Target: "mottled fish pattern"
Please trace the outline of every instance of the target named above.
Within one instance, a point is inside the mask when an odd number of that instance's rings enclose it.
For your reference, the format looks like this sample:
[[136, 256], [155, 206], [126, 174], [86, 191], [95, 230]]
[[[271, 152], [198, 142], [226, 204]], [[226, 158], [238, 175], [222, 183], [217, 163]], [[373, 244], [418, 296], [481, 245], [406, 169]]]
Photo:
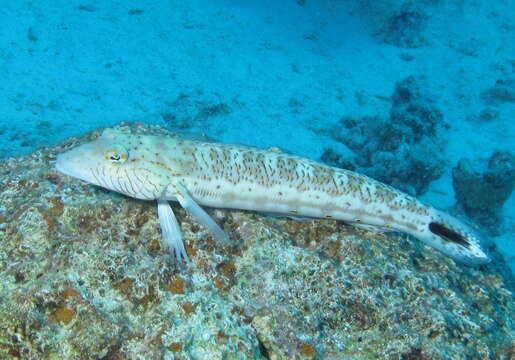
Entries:
[[178, 257], [187, 259], [181, 239], [179, 244], [164, 229], [167, 225], [176, 238], [181, 235], [173, 213], [165, 201], [178, 201], [219, 237], [223, 237], [221, 230], [198, 205], [220, 208], [229, 208], [250, 210], [295, 216], [336, 219], [358, 226], [381, 231], [397, 231], [410, 234], [457, 260], [470, 264], [480, 264], [488, 262], [488, 258], [481, 248], [479, 235], [472, 229], [457, 219], [421, 202], [415, 198], [368, 177], [348, 170], [331, 167], [303, 158], [282, 153], [226, 144], [191, 141], [172, 136], [160, 136], [133, 134], [127, 129], [118, 130], [107, 129], [99, 139], [71, 150], [59, 156], [56, 165], [57, 169], [64, 173], [135, 198], [158, 201], [160, 220], [165, 238]]

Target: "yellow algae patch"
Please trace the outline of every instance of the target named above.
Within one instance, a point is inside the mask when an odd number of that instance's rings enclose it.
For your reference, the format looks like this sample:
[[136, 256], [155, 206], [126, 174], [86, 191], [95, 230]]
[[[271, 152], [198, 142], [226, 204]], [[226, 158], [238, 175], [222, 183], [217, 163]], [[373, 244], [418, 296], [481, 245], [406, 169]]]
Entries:
[[50, 318], [52, 322], [57, 323], [61, 323], [68, 324], [73, 318], [76, 312], [74, 308], [68, 308], [68, 307], [65, 302], [61, 302], [58, 307], [54, 312], [50, 314]]

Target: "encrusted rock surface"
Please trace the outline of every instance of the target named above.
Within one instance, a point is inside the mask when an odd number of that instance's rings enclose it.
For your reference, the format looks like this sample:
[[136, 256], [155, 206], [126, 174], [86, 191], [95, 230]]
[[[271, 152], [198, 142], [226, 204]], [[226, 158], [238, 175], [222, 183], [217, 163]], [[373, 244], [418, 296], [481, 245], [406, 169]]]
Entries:
[[[405, 236], [375, 234], [354, 229], [333, 221], [319, 220], [300, 222], [233, 210], [208, 210], [231, 236], [232, 244], [219, 244], [188, 214], [174, 205], [187, 242], [191, 263], [183, 269], [178, 268], [162, 245], [154, 203], [127, 198], [57, 173], [52, 163], [58, 153], [78, 143], [98, 136], [98, 132], [0, 164], [0, 358], [41, 359], [496, 359], [512, 359], [515, 352], [513, 278], [495, 254], [493, 263], [479, 268], [467, 268]], [[149, 129], [140, 124], [133, 128]]]

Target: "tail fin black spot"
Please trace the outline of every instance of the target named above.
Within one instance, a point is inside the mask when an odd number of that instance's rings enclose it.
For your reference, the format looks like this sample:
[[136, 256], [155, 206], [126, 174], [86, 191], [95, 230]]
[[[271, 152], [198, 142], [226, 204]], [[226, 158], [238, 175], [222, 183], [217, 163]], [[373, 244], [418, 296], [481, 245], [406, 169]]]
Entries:
[[462, 235], [454, 231], [439, 223], [431, 222], [429, 225], [429, 229], [433, 234], [437, 235], [450, 242], [459, 244], [468, 248], [470, 244]]

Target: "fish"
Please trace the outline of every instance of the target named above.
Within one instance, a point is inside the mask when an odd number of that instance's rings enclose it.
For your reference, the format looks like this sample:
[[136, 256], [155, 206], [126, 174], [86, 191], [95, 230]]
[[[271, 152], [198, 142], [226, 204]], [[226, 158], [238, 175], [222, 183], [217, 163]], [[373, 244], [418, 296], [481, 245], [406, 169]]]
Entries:
[[473, 228], [456, 218], [390, 186], [353, 171], [329, 166], [304, 158], [274, 150], [270, 151], [238, 145], [184, 139], [179, 136], [145, 134], [126, 127], [106, 128], [98, 138], [60, 154], [56, 157], [55, 168], [61, 173], [133, 198], [156, 201], [158, 218], [164, 242], [178, 262], [185, 263], [189, 261], [179, 223], [169, 202], [175, 201], [207, 228], [217, 241], [229, 241], [228, 235], [202, 207], [248, 210], [302, 218], [319, 218], [332, 219], [370, 230], [406, 233], [459, 262], [469, 265], [487, 264], [490, 260], [482, 245], [484, 240]]

